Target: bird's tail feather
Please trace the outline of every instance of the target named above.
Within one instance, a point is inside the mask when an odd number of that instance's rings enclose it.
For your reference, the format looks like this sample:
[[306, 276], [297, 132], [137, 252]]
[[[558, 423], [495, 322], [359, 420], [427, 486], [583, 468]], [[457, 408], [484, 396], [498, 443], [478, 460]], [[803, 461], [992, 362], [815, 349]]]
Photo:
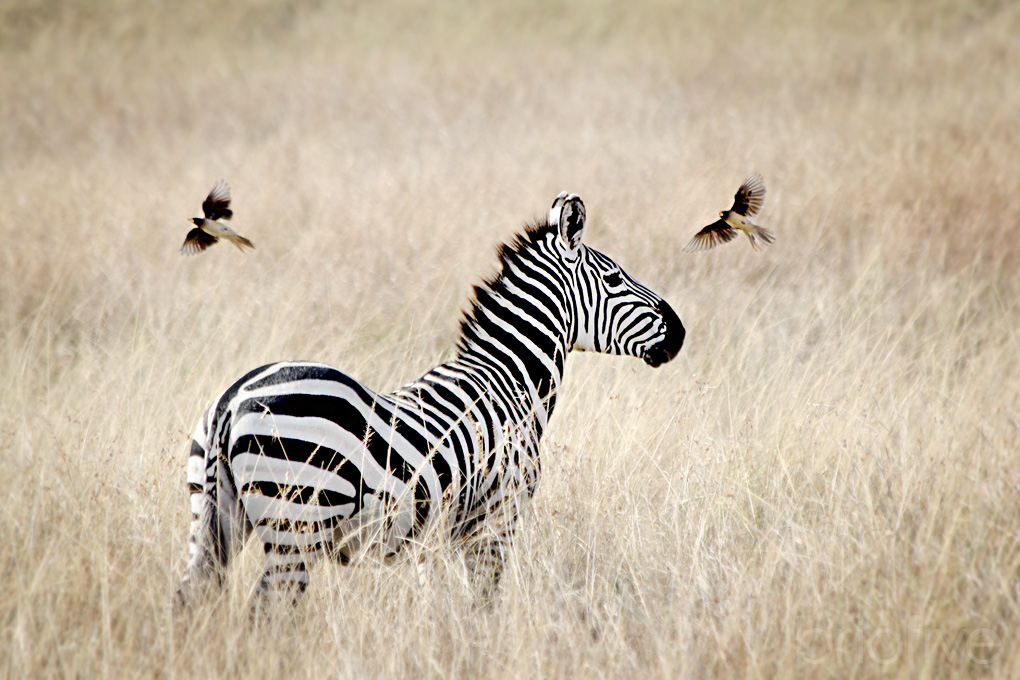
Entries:
[[775, 239], [773, 233], [767, 229], [756, 225], [752, 225], [752, 230], [746, 232], [751, 244], [754, 249], [759, 249], [758, 238], [766, 245], [773, 243]]
[[237, 248], [243, 252], [246, 247], [254, 249], [254, 243], [247, 238], [235, 233], [224, 236], [233, 243]]

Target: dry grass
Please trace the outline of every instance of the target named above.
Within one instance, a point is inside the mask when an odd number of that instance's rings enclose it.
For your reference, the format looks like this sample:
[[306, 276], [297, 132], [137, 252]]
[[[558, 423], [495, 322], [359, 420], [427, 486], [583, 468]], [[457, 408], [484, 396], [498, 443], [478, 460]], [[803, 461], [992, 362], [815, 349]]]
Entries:
[[[358, 677], [1016, 677], [1020, 672], [1020, 342], [1016, 115], [1020, 108], [1020, 9], [1006, 2], [858, 3], [517, 3], [485, 8], [469, 3], [246, 3], [237, 8], [119, 0], [77, 9], [56, 0], [15, 0], [0, 7], [0, 465], [5, 490], [0, 523], [0, 672], [7, 677]], [[188, 517], [184, 472], [187, 434], [212, 395], [250, 367], [280, 358], [313, 358], [337, 364], [376, 388], [396, 388], [448, 355], [470, 284], [491, 271], [494, 247], [566, 187], [585, 197], [590, 241], [671, 300], [688, 328], [687, 346], [676, 362], [654, 371], [631, 359], [573, 356], [564, 396], [546, 441], [545, 475], [503, 588], [489, 608], [474, 603], [450, 560], [420, 589], [407, 562], [353, 569], [319, 564], [308, 596], [296, 611], [252, 628], [244, 601], [258, 571], [256, 550], [246, 550], [223, 601], [176, 622], [167, 607], [185, 560]], [[777, 232], [777, 245], [758, 255], [741, 242], [700, 257], [679, 250], [754, 169], [770, 183], [762, 222]], [[259, 247], [246, 257], [223, 245], [196, 259], [176, 252], [205, 191], [222, 175], [234, 189], [237, 228]]]

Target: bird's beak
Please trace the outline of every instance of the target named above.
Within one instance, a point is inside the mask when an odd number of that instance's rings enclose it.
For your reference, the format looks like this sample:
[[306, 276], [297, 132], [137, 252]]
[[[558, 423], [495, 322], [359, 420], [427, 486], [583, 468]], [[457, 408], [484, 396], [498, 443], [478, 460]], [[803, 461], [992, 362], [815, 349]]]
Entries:
[[717, 215], [721, 218], [723, 218], [725, 213], [721, 212]]
[[188, 218], [187, 221], [193, 224], [195, 224], [195, 218]]

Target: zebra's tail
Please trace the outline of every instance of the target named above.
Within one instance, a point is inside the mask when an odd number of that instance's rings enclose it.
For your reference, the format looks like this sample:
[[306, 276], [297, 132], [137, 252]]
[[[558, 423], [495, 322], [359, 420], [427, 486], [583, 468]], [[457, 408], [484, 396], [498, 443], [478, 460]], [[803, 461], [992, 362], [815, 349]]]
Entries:
[[213, 433], [217, 428], [209, 427], [212, 414], [208, 414], [200, 423], [192, 440], [187, 469], [187, 477], [192, 515], [189, 543], [189, 560], [186, 573], [178, 587], [176, 604], [179, 609], [205, 597], [211, 586], [219, 587], [222, 582], [222, 574], [230, 559], [241, 547], [251, 528], [238, 501], [237, 491], [227, 458]]

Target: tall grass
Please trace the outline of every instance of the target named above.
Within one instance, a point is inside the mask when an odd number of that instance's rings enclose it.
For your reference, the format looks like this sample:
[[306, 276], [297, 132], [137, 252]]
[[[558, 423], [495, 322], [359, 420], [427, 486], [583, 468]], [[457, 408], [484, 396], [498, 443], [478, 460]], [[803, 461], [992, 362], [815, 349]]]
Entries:
[[[457, 2], [176, 4], [118, 0], [83, 6], [46, 0], [15, 0], [0, 7], [0, 474], [0, 674], [9, 677], [500, 677], [1017, 677], [1020, 622], [1020, 309], [1016, 111], [1020, 111], [1020, 12], [1012, 3], [752, 3], [520, 3], [483, 7]], [[564, 393], [545, 441], [543, 483], [524, 520], [507, 577], [491, 605], [475, 601], [455, 560], [442, 551], [423, 587], [409, 561], [349, 568], [320, 563], [302, 605], [255, 626], [247, 618], [247, 594], [260, 572], [257, 546], [246, 549], [221, 600], [176, 620], [168, 606], [187, 554], [186, 446], [191, 428], [210, 398], [248, 368], [283, 357], [327, 360], [384, 391], [405, 383], [449, 355], [471, 285], [492, 271], [495, 247], [566, 188], [586, 199], [589, 241], [673, 303], [689, 332], [679, 359], [657, 371], [620, 357], [571, 356]], [[679, 251], [754, 169], [766, 176], [769, 192], [761, 222], [778, 233], [775, 246], [756, 254], [742, 241], [697, 257]], [[194, 259], [176, 252], [206, 191], [221, 176], [233, 186], [236, 228], [257, 243], [248, 256], [221, 245]]]

